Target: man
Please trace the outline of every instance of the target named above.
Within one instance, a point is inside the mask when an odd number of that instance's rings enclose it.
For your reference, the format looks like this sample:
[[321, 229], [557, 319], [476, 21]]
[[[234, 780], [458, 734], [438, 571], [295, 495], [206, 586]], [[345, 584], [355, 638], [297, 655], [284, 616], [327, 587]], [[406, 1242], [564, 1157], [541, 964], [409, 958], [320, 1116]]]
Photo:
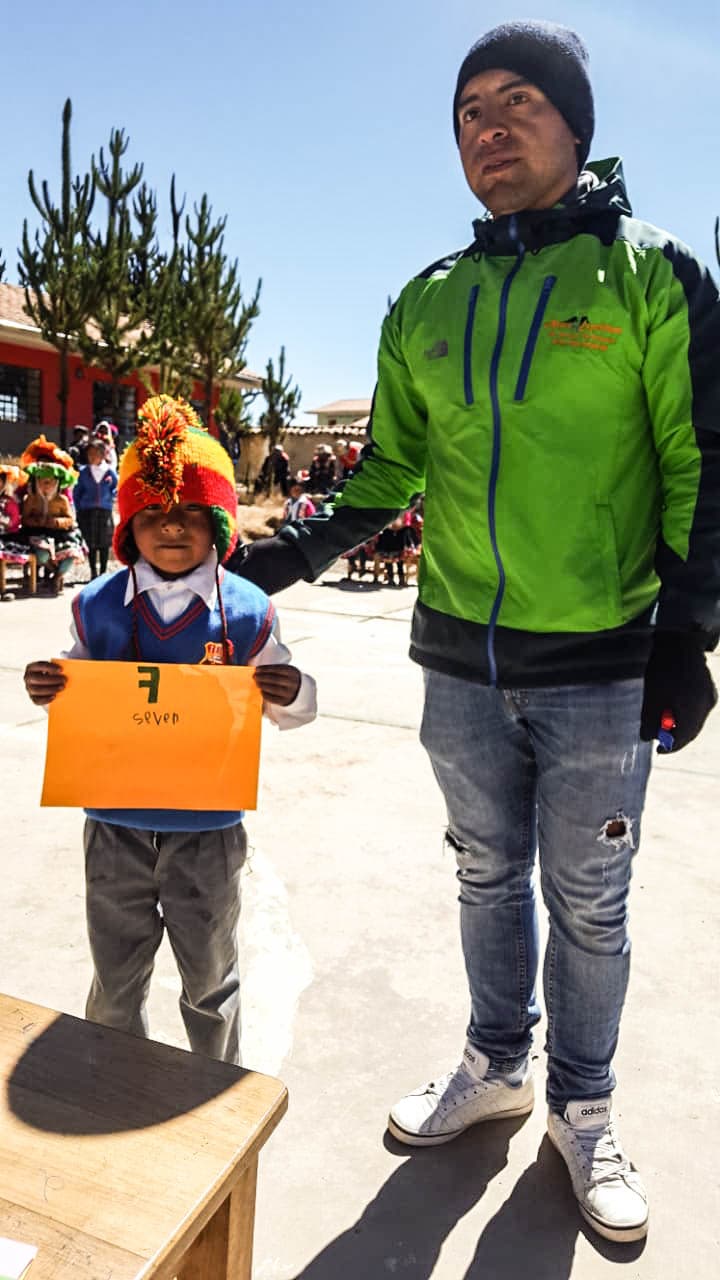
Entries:
[[279, 487], [284, 498], [288, 497], [289, 487], [289, 457], [280, 444], [275, 444], [266, 457], [263, 463], [255, 483], [255, 493], [263, 492], [269, 496], [273, 487]]
[[330, 446], [326, 444], [320, 444], [313, 456], [309, 470], [308, 489], [310, 493], [319, 494], [325, 494], [331, 489], [335, 481], [336, 475], [335, 459]]
[[400, 1141], [421, 1145], [448, 1141], [482, 1119], [525, 1114], [534, 1104], [528, 1050], [539, 1011], [534, 992], [538, 952], [531, 874], [537, 844], [550, 929], [544, 967], [548, 1065], [549, 1136], [567, 1165], [582, 1215], [595, 1230], [611, 1240], [638, 1240], [647, 1233], [647, 1200], [640, 1178], [623, 1151], [611, 1116], [612, 1064], [628, 977], [627, 897], [655, 736], [678, 751], [698, 734], [717, 697], [704, 658], [720, 627], [720, 305], [713, 281], [682, 243], [631, 216], [618, 161], [585, 166], [595, 122], [585, 47], [575, 33], [547, 23], [509, 23], [482, 37], [460, 66], [452, 117], [466, 179], [491, 216], [475, 223], [475, 241], [410, 280], [383, 326], [369, 444], [328, 519], [319, 515], [251, 548], [242, 572], [270, 590], [319, 574], [340, 549], [363, 542], [419, 491], [426, 491], [422, 565], [410, 655], [426, 669], [422, 737], [446, 801], [460, 887], [462, 942], [472, 1000], [467, 1044], [460, 1067], [403, 1099], [390, 1113], [390, 1130]]

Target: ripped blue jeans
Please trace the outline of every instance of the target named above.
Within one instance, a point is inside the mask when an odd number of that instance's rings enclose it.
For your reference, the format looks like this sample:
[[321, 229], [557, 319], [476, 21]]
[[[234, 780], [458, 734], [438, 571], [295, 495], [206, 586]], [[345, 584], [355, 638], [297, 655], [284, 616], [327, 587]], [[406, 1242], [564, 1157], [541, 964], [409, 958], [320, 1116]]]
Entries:
[[444, 796], [448, 813], [448, 843], [456, 857], [460, 887], [461, 937], [472, 1002], [468, 1038], [490, 1057], [492, 1068], [505, 1072], [520, 1064], [530, 1049], [533, 1027], [540, 1015], [535, 989], [538, 960], [538, 931], [532, 875], [537, 848], [542, 892], [549, 916], [549, 938], [544, 961], [544, 993], [547, 1017], [548, 1101], [552, 1109], [562, 1113], [567, 1102], [607, 1095], [615, 1086], [612, 1064], [629, 974], [630, 946], [627, 925], [627, 900], [651, 760], [651, 745], [638, 739], [643, 680], [633, 679], [603, 684], [501, 690], [427, 670], [421, 736]]

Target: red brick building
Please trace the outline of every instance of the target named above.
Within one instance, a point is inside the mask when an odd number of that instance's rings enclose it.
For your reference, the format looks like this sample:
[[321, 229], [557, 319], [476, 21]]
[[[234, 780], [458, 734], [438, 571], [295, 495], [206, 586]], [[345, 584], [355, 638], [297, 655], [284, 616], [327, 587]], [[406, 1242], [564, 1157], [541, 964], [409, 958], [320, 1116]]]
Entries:
[[[58, 352], [42, 339], [39, 331], [24, 309], [24, 291], [20, 286], [0, 283], [0, 456], [19, 454], [27, 442], [43, 430], [48, 438], [59, 439], [60, 404], [58, 399], [60, 358]], [[79, 354], [70, 357], [70, 392], [68, 404], [68, 437], [77, 423], [91, 428], [110, 414], [110, 377], [103, 369], [86, 365]], [[118, 427], [128, 435], [133, 431], [136, 411], [150, 393], [137, 373], [122, 380], [121, 412], [115, 415]], [[249, 370], [243, 370], [242, 374], [229, 381], [240, 389], [260, 388], [261, 379]], [[201, 383], [195, 383], [192, 400], [197, 408], [203, 408]]]

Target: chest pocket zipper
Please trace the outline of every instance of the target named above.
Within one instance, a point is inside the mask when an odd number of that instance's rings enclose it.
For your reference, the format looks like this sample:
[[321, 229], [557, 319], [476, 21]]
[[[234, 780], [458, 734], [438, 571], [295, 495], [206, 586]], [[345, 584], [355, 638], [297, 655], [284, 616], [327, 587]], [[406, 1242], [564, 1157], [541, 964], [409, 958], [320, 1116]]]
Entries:
[[532, 361], [540, 329], [552, 290], [557, 280], [556, 276], [547, 276], [544, 281], [529, 330], [514, 395], [514, 402], [523, 401]]
[[464, 338], [464, 389], [465, 401], [467, 405], [473, 405], [474, 399], [472, 360], [473, 330], [479, 288], [478, 284], [471, 287], [468, 303], [466, 323]]

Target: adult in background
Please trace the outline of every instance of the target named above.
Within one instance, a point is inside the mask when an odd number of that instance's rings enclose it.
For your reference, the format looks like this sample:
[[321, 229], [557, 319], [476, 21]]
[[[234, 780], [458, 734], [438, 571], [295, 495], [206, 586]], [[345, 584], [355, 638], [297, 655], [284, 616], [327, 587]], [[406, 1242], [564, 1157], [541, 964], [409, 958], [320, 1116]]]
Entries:
[[239, 461], [241, 454], [241, 449], [240, 438], [238, 432], [233, 430], [229, 430], [224, 423], [220, 423], [218, 429], [220, 442], [232, 461], [235, 463]]
[[572, 31], [544, 22], [512, 22], [482, 36], [461, 64], [451, 115], [465, 177], [490, 215], [475, 222], [473, 243], [426, 268], [408, 283], [383, 325], [369, 446], [327, 520], [315, 517], [251, 547], [244, 574], [271, 591], [321, 572], [343, 548], [359, 544], [425, 490], [424, 542], [410, 655], [425, 668], [425, 704], [421, 735], [448, 806], [448, 843], [456, 856], [460, 886], [461, 932], [472, 1007], [461, 1065], [406, 1097], [391, 1110], [390, 1129], [403, 1142], [419, 1145], [447, 1142], [480, 1120], [527, 1113], [534, 1104], [529, 1048], [539, 1009], [535, 992], [538, 946], [531, 874], [537, 845], [550, 930], [544, 970], [548, 1065], [548, 1134], [567, 1164], [582, 1216], [599, 1234], [618, 1242], [642, 1239], [648, 1226], [647, 1193], [622, 1147], [611, 1113], [614, 1056], [629, 973], [627, 899], [655, 736], [677, 752], [696, 737], [717, 697], [704, 659], [720, 628], [720, 309], [714, 281], [688, 248], [666, 232], [633, 218], [617, 159], [586, 165], [595, 122], [586, 48]]
[[76, 469], [87, 464], [87, 460], [89, 437], [88, 429], [85, 426], [77, 424], [73, 429], [73, 437], [68, 452], [72, 458]]
[[353, 472], [358, 462], [361, 451], [361, 446], [355, 441], [349, 443], [343, 440], [338, 440], [335, 446], [335, 453], [338, 472], [338, 479], [347, 479]]
[[336, 478], [336, 463], [330, 446], [326, 444], [319, 444], [310, 464], [308, 482], [308, 491], [312, 494], [326, 494], [332, 489]]
[[255, 493], [263, 492], [268, 496], [271, 492], [273, 487], [279, 487], [283, 497], [287, 498], [289, 490], [289, 455], [283, 450], [281, 445], [274, 445], [265, 458], [255, 483]]

